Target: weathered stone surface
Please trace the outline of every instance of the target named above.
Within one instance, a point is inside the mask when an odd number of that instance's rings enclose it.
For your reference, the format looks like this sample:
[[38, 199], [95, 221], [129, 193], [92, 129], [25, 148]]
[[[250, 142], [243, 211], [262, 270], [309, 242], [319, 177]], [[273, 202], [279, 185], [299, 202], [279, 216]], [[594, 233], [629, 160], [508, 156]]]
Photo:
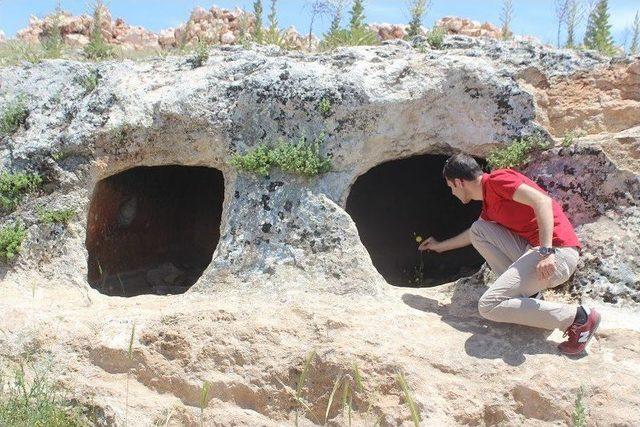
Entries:
[[[536, 84], [572, 81], [592, 69], [635, 68], [633, 59], [612, 62], [591, 53], [560, 52], [534, 43], [446, 36], [444, 50], [417, 51], [401, 40], [383, 46], [341, 49], [329, 54], [284, 53], [274, 48], [251, 50], [229, 47], [211, 49], [208, 63], [196, 69], [180, 56], [141, 62], [78, 63], [58, 60], [0, 70], [0, 110], [18, 95], [24, 95], [30, 112], [25, 125], [0, 143], [0, 168], [39, 171], [47, 178], [44, 188], [0, 220], [0, 226], [20, 219], [28, 229], [22, 253], [14, 264], [0, 266], [0, 357], [16, 360], [26, 353], [52, 360], [60, 380], [80, 402], [97, 406], [100, 421], [111, 425], [125, 422], [125, 379], [130, 372], [128, 421], [132, 425], [163, 423], [171, 412], [175, 425], [198, 425], [200, 389], [205, 380], [213, 386], [204, 412], [206, 425], [277, 425], [293, 423], [296, 404], [293, 395], [307, 352], [316, 351], [302, 395], [312, 409], [300, 424], [322, 424], [332, 386], [339, 376], [348, 374], [354, 387], [353, 363], [359, 364], [365, 389], [354, 398], [353, 424], [410, 425], [410, 416], [394, 374], [404, 371], [426, 425], [521, 423], [552, 425], [570, 422], [577, 390], [586, 378], [589, 420], [594, 424], [631, 424], [640, 417], [637, 379], [640, 374], [638, 292], [638, 128], [589, 135], [573, 145], [537, 154], [526, 171], [564, 202], [584, 244], [581, 266], [571, 285], [545, 292], [546, 299], [594, 305], [604, 313], [600, 334], [590, 344], [589, 356], [576, 360], [559, 357], [555, 347], [562, 334], [488, 322], [477, 315], [477, 302], [489, 279], [486, 272], [432, 289], [391, 288], [376, 270], [344, 205], [356, 178], [383, 162], [427, 153], [446, 154], [460, 150], [479, 156], [535, 132], [554, 134], [542, 120]], [[219, 242], [208, 268], [187, 294], [174, 296], [107, 297], [87, 283], [87, 215], [93, 192], [98, 181], [135, 166], [205, 165], [222, 171], [225, 189]], [[265, 178], [238, 172], [228, 164], [232, 155], [268, 141], [316, 136], [327, 133], [322, 149], [333, 161], [333, 171], [309, 180], [274, 171]], [[39, 207], [76, 209], [77, 214], [67, 226], [42, 224], [36, 215]], [[150, 277], [162, 287], [179, 269], [166, 264]], [[329, 413], [330, 423], [347, 424], [336, 403]], [[92, 72], [99, 76], [97, 87], [89, 93], [82, 83]], [[614, 75], [604, 93], [617, 93], [623, 85]], [[135, 322], [133, 361], [127, 358], [128, 339]], [[319, 109], [322, 99], [330, 101], [329, 111]]]

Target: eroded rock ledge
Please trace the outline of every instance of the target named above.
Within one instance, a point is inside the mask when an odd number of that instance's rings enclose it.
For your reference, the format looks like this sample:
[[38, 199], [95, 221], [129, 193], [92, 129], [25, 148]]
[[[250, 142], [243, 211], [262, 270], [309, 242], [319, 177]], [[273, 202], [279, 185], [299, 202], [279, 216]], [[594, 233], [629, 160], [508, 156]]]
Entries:
[[[640, 374], [636, 341], [638, 311], [638, 175], [639, 101], [627, 86], [637, 84], [637, 58], [606, 60], [594, 54], [552, 50], [532, 43], [507, 43], [453, 36], [445, 38], [446, 50], [419, 52], [400, 40], [380, 47], [341, 49], [326, 55], [287, 54], [273, 49], [244, 50], [234, 47], [214, 49], [206, 66], [193, 69], [184, 58], [92, 64], [62, 61], [0, 69], [0, 110], [22, 93], [30, 113], [24, 126], [1, 141], [0, 164], [4, 170], [35, 170], [45, 176], [45, 186], [0, 221], [2, 225], [21, 219], [28, 229], [22, 253], [15, 263], [1, 267], [3, 297], [0, 301], [1, 355], [14, 360], [26, 352], [54, 358], [62, 380], [86, 403], [92, 389], [106, 425], [123, 421], [122, 382], [129, 369], [135, 375], [130, 416], [144, 423], [176, 406], [176, 423], [196, 423], [199, 386], [206, 380], [215, 385], [207, 411], [210, 423], [274, 424], [292, 419], [292, 399], [281, 383], [294, 388], [305, 354], [315, 348], [317, 356], [305, 394], [313, 404], [309, 422], [323, 417], [333, 381], [357, 361], [367, 380], [367, 401], [356, 402], [355, 417], [365, 421], [368, 402], [385, 425], [399, 425], [410, 420], [392, 376], [397, 368], [405, 371], [425, 419], [437, 424], [513, 423], [529, 418], [543, 425], [569, 420], [580, 378], [590, 378], [593, 423], [628, 422], [639, 418], [634, 382]], [[594, 113], [603, 126], [584, 126], [588, 134], [569, 146], [538, 153], [525, 170], [564, 202], [585, 244], [581, 267], [571, 283], [544, 296], [550, 299], [593, 301], [606, 313], [602, 334], [587, 358], [572, 362], [554, 354], [559, 335], [485, 322], [477, 316], [476, 302], [487, 281], [483, 273], [432, 289], [393, 288], [376, 269], [345, 204], [355, 181], [369, 170], [388, 161], [427, 155], [445, 155], [460, 150], [482, 158], [491, 150], [536, 132], [559, 141], [567, 127], [550, 118], [579, 107], [544, 101], [544, 94], [558, 94], [556, 85], [602, 72], [609, 76], [610, 86], [598, 85], [601, 93], [624, 102], [624, 112], [610, 123], [620, 104], [612, 102]], [[211, 261], [186, 295], [111, 298], [99, 293], [99, 283], [89, 283], [88, 216], [97, 183], [129, 169], [171, 165], [206, 167], [221, 172], [224, 181], [219, 236]], [[229, 165], [230, 156], [266, 141], [318, 136], [322, 131], [328, 135], [323, 150], [333, 161], [333, 171], [309, 180], [274, 171], [267, 177], [240, 174]], [[103, 235], [116, 236], [113, 229], [138, 223], [141, 239], [145, 237], [145, 214], [159, 213], [167, 201], [127, 197], [126, 186], [113, 186], [110, 195], [121, 203], [103, 211]], [[41, 207], [77, 209], [77, 214], [68, 226], [43, 225], [36, 214]], [[126, 345], [133, 321], [136, 326], [134, 363], [126, 360]], [[100, 76], [97, 87], [88, 93], [81, 81], [92, 72]], [[150, 251], [172, 243], [173, 234], [155, 236]], [[184, 272], [168, 268], [155, 271], [177, 278]], [[319, 108], [322, 100], [330, 101], [328, 112]], [[340, 424], [338, 412], [329, 417]]]

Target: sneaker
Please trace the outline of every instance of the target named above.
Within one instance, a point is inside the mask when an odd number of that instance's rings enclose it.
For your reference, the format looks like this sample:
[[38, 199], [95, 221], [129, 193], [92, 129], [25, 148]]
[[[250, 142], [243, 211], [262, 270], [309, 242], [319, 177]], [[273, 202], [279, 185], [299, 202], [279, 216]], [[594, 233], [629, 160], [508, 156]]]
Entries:
[[595, 309], [590, 309], [584, 306], [584, 308], [587, 313], [587, 321], [583, 324], [579, 324], [575, 322], [564, 332], [563, 336], [569, 336], [568, 340], [559, 344], [558, 347], [563, 354], [573, 355], [583, 352], [588, 343], [595, 333], [600, 324], [601, 316]]
[[532, 299], [544, 300], [544, 298], [541, 290], [535, 294], [528, 297]]

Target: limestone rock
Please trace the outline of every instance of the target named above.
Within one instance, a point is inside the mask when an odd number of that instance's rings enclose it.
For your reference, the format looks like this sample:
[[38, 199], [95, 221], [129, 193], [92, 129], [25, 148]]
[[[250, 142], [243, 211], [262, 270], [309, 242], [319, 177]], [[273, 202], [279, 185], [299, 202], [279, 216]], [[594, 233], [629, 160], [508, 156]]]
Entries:
[[474, 37], [487, 37], [497, 39], [502, 38], [502, 30], [489, 22], [482, 23], [465, 18], [447, 16], [438, 20], [435, 24], [435, 27], [442, 28], [447, 31], [448, 34], [457, 34]]
[[[299, 414], [301, 424], [322, 424], [333, 384], [340, 376], [355, 385], [354, 363], [362, 374], [364, 391], [353, 394], [353, 425], [400, 425], [412, 422], [395, 375], [404, 372], [425, 425], [480, 424], [570, 424], [577, 391], [585, 378], [591, 423], [630, 425], [640, 418], [637, 379], [639, 375], [638, 252], [638, 124], [623, 114], [572, 144], [535, 154], [525, 170], [564, 203], [584, 243], [580, 268], [571, 283], [545, 292], [545, 299], [593, 305], [603, 312], [603, 323], [585, 358], [570, 361], [555, 352], [562, 333], [488, 322], [478, 317], [477, 302], [491, 280], [485, 269], [434, 288], [391, 287], [379, 271], [365, 241], [368, 234], [359, 228], [346, 206], [357, 181], [377, 166], [425, 155], [438, 157], [460, 150], [479, 157], [536, 132], [558, 143], [562, 120], [549, 118], [543, 96], [602, 71], [610, 84], [594, 84], [602, 97], [633, 101], [635, 59], [607, 59], [589, 52], [558, 51], [536, 43], [446, 35], [443, 50], [418, 51], [402, 40], [375, 47], [343, 48], [329, 54], [312, 55], [266, 47], [217, 46], [211, 49], [209, 62], [195, 69], [182, 57], [138, 61], [86, 63], [60, 60], [0, 68], [0, 108], [23, 94], [29, 113], [25, 124], [0, 142], [0, 169], [37, 171], [45, 177], [45, 186], [0, 218], [0, 227], [21, 220], [27, 230], [20, 255], [13, 263], [0, 265], [0, 357], [17, 361], [26, 352], [54, 364], [59, 381], [76, 401], [96, 407], [102, 425], [123, 425], [126, 411], [131, 425], [159, 425], [171, 414], [176, 425], [195, 425], [200, 422], [200, 391], [205, 380], [213, 386], [202, 416], [207, 425], [281, 425], [295, 422], [295, 390], [308, 352], [314, 352], [307, 381], [300, 392], [311, 410]], [[308, 179], [273, 169], [265, 176], [238, 171], [230, 163], [233, 154], [246, 152], [262, 143], [318, 137], [325, 133], [320, 152], [332, 160], [332, 171]], [[143, 279], [164, 295], [143, 294], [128, 298], [107, 296], [101, 282], [125, 272]], [[206, 200], [214, 180], [154, 181], [154, 176], [124, 173], [155, 169], [218, 172], [222, 189]], [[67, 225], [42, 223], [38, 214], [43, 209], [74, 208], [75, 214]], [[201, 16], [199, 24], [219, 19], [230, 28], [235, 20], [216, 9]], [[328, 411], [331, 424], [347, 423], [337, 405]], [[203, 227], [192, 212], [219, 213]], [[90, 93], [81, 82], [94, 75], [99, 83]], [[415, 186], [414, 193], [432, 191], [436, 181]], [[609, 104], [592, 113], [606, 123]], [[128, 340], [135, 324], [132, 358], [127, 357]], [[131, 377], [127, 410], [124, 382]]]

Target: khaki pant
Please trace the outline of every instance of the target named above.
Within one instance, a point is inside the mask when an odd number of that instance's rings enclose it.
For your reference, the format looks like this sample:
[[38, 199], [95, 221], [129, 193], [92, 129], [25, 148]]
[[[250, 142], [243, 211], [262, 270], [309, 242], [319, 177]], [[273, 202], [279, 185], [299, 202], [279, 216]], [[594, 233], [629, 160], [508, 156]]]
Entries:
[[526, 240], [496, 223], [478, 219], [471, 227], [471, 242], [476, 249], [485, 259], [498, 278], [481, 297], [478, 304], [479, 313], [485, 318], [493, 321], [519, 324], [551, 330], [557, 328], [564, 331], [573, 323], [578, 308], [554, 302], [527, 298], [539, 291], [560, 285], [567, 281], [576, 268], [579, 254], [575, 248], [569, 247], [556, 248], [556, 272], [550, 277], [544, 280], [538, 280], [535, 267], [541, 258]]

